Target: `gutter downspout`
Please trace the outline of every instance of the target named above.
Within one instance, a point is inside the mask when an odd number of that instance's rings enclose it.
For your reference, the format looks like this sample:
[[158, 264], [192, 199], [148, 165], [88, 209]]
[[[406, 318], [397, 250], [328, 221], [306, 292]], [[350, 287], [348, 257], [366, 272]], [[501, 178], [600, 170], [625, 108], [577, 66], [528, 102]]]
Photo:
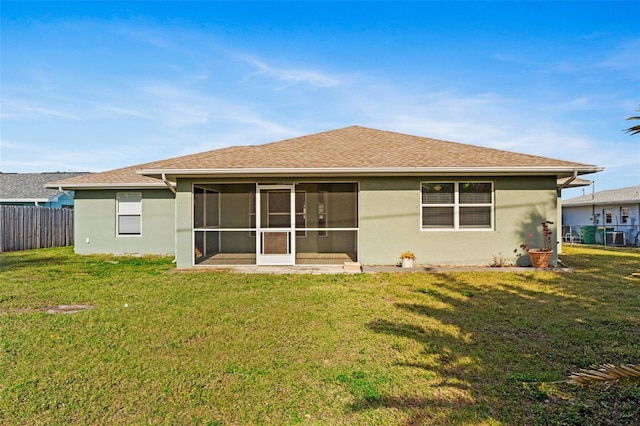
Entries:
[[559, 191], [560, 191], [565, 188], [569, 185], [577, 178], [578, 174], [577, 170], [574, 170], [573, 173], [572, 177], [570, 178], [564, 183], [561, 186], [558, 190]]
[[57, 190], [67, 196], [73, 200], [74, 199], [74, 195], [64, 190], [63, 189], [60, 185]]
[[166, 178], [166, 174], [164, 173], [162, 173], [162, 180], [167, 186], [174, 195], [176, 194], [176, 190], [172, 183]]
[[563, 254], [563, 247], [564, 235], [560, 235], [562, 232], [563, 225], [562, 218], [562, 206], [561, 191], [573, 182], [577, 178], [578, 174], [577, 170], [574, 170], [572, 176], [557, 189], [557, 196], [560, 202], [560, 207], [557, 211], [557, 216], [556, 221], [557, 225], [556, 232], [558, 234], [558, 247], [557, 254]]
[[177, 264], [178, 237], [177, 233], [178, 213], [176, 195], [176, 189], [170, 181], [166, 178], [166, 174], [162, 172], [162, 180], [167, 186], [174, 195], [174, 259], [172, 262], [173, 264]]

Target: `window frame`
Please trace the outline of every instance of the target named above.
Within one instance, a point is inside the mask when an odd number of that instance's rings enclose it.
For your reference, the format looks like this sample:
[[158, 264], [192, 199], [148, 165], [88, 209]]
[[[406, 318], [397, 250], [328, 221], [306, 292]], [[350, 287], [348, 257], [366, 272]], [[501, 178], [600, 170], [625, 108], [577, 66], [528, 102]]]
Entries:
[[620, 220], [621, 224], [626, 225], [630, 224], [629, 217], [630, 219], [630, 210], [632, 210], [628, 207], [620, 207]]
[[[307, 238], [307, 218], [306, 212], [307, 210], [307, 194], [306, 190], [295, 190], [294, 200], [295, 198], [294, 215], [295, 223], [293, 224], [295, 229], [296, 238]], [[281, 212], [269, 213], [269, 207], [270, 199], [267, 198], [267, 222], [271, 228], [271, 224], [272, 216], [289, 216], [291, 212]], [[270, 194], [276, 192], [289, 194], [288, 191], [273, 190], [266, 193]], [[301, 210], [298, 209], [298, 197], [302, 198]], [[255, 216], [255, 205], [250, 207], [254, 210], [249, 214]], [[303, 226], [297, 226], [299, 218], [301, 219]]]
[[257, 225], [256, 206], [256, 192], [255, 190], [249, 193], [250, 198], [249, 203], [249, 219], [250, 229], [248, 238], [255, 238], [256, 236]]
[[[221, 196], [220, 191], [199, 185], [193, 185], [193, 217], [194, 215], [193, 224], [193, 229], [219, 229], [221, 220], [220, 213]], [[203, 196], [201, 204], [202, 219], [203, 225], [201, 226], [196, 226], [195, 219], [196, 207], [198, 207], [195, 199], [196, 189], [202, 190], [202, 196]], [[208, 199], [210, 197], [217, 197], [217, 201], [214, 198], [214, 202], [217, 214], [215, 218], [215, 223], [209, 224], [208, 221], [209, 207], [210, 207]]]
[[[142, 201], [143, 197], [141, 192], [117, 192], [116, 195], [115, 218], [116, 216], [116, 237], [142, 237]], [[120, 233], [120, 216], [138, 216], [139, 220], [139, 233]], [[139, 197], [138, 205], [139, 203], [139, 212], [134, 214], [130, 212], [121, 213], [120, 208], [121, 203], [120, 198], [126, 196], [133, 196], [136, 195]]]
[[[420, 227], [420, 231], [427, 232], [490, 232], [495, 230], [495, 182], [490, 180], [439, 180], [437, 181], [421, 181], [419, 191], [420, 202], [419, 203]], [[453, 197], [454, 195], [453, 203], [436, 204], [423, 203], [423, 186], [426, 184], [453, 184], [454, 188]], [[490, 207], [490, 223], [488, 227], [472, 227], [460, 226], [460, 207]], [[460, 203], [460, 185], [469, 183], [476, 184], [489, 184], [491, 188], [491, 199], [490, 203]], [[424, 220], [424, 208], [430, 207], [444, 207], [453, 208], [453, 226], [449, 227], [425, 227]]]

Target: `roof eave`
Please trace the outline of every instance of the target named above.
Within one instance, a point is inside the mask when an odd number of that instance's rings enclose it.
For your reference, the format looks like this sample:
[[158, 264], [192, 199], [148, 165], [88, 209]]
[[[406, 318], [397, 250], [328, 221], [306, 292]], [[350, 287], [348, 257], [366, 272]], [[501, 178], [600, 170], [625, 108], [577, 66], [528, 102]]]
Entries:
[[66, 190], [79, 190], [102, 189], [134, 189], [164, 189], [168, 187], [162, 182], [157, 184], [153, 183], [141, 183], [130, 182], [126, 183], [82, 183], [60, 184], [53, 185], [47, 184], [45, 187], [55, 189], [62, 188]]
[[5, 199], [0, 199], [0, 202], [41, 202], [45, 203], [49, 201], [49, 199], [45, 198], [3, 198]]
[[598, 205], [613, 205], [636, 204], [640, 204], [640, 199], [623, 199], [621, 200], [617, 200], [599, 201], [593, 200], [567, 203], [563, 202], [563, 207], [580, 207]]
[[381, 176], [396, 175], [400, 176], [423, 175], [445, 176], [450, 175], [470, 175], [479, 176], [486, 175], [537, 176], [552, 175], [560, 177], [569, 176], [576, 172], [581, 175], [603, 171], [603, 167], [583, 165], [572, 167], [567, 166], [529, 167], [410, 167], [376, 168], [240, 168], [214, 169], [143, 169], [135, 172], [141, 175], [159, 178], [163, 175], [173, 178], [201, 177], [205, 175], [212, 176], [276, 176], [280, 177], [313, 176]]

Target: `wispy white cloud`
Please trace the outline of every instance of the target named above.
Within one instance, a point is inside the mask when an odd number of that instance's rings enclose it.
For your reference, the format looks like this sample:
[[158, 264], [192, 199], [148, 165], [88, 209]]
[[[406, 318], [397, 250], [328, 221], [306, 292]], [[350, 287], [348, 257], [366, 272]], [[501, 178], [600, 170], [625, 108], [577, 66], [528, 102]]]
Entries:
[[141, 90], [150, 95], [155, 106], [157, 113], [161, 115], [163, 123], [175, 127], [203, 126], [207, 124], [220, 123], [220, 128], [216, 133], [235, 125], [252, 126], [264, 134], [275, 135], [292, 134], [291, 129], [287, 126], [271, 120], [267, 119], [259, 108], [263, 106], [267, 110], [265, 105], [252, 106], [239, 100], [235, 101], [215, 96], [208, 92], [186, 88], [166, 83], [168, 84], [147, 87]]
[[233, 53], [232, 57], [248, 64], [257, 70], [253, 75], [265, 75], [288, 84], [306, 84], [317, 87], [331, 87], [339, 85], [342, 83], [341, 79], [324, 72], [308, 69], [287, 68], [277, 67], [268, 64], [263, 60], [247, 54]]
[[92, 169], [87, 169], [80, 167], [79, 169], [79, 163], [71, 163], [67, 161], [56, 161], [37, 158], [37, 159], [25, 161], [3, 161], [2, 165], [2, 169], [8, 171], [19, 170], [25, 173], [31, 172], [36, 173], [45, 171], [50, 172], [77, 171], [83, 171], [94, 172], [100, 170]]
[[557, 61], [551, 60], [546, 61], [540, 60], [531, 60], [530, 57], [520, 53], [506, 53], [502, 52], [493, 54], [492, 57], [496, 60], [531, 67], [543, 72], [552, 72], [569, 74], [574, 73], [583, 73], [589, 71], [595, 71], [610, 70], [631, 72], [636, 79], [640, 79], [640, 74], [637, 72], [640, 67], [640, 38], [626, 41], [610, 51], [610, 53], [602, 59], [598, 61], [592, 61], [583, 56], [565, 57]]
[[106, 111], [114, 113], [117, 115], [131, 116], [134, 117], [148, 119], [156, 119], [149, 114], [135, 110], [117, 107], [100, 107], [100, 109]]
[[190, 74], [185, 77], [186, 80], [196, 82], [201, 81], [205, 81], [209, 79], [209, 75], [205, 73], [201, 72], [201, 73]]
[[556, 103], [549, 106], [549, 109], [557, 111], [573, 111], [588, 110], [597, 107], [597, 105], [593, 98], [586, 96], [581, 96], [579, 97], [565, 100], [559, 103]]
[[21, 109], [26, 112], [33, 113], [46, 116], [63, 118], [71, 120], [81, 120], [80, 116], [63, 111], [56, 110], [52, 109], [37, 107], [29, 107], [26, 106]]
[[41, 148], [37, 146], [30, 145], [25, 143], [21, 143], [14, 141], [9, 140], [2, 138], [4, 139], [0, 139], [0, 150], [10, 150], [19, 151], [36, 152], [40, 152]]
[[636, 80], [640, 79], [640, 75], [638, 71], [640, 68], [640, 39], [636, 39], [627, 42], [622, 45], [609, 56], [595, 65], [600, 68], [617, 70], [622, 71], [630, 71]]
[[206, 124], [209, 120], [211, 109], [215, 109], [216, 102], [207, 103], [203, 99], [203, 94], [174, 85], [168, 84], [149, 86], [141, 89], [153, 102], [156, 111], [162, 118], [162, 122], [171, 126], [180, 127]]
[[137, 26], [135, 27], [120, 25], [114, 27], [110, 25], [109, 28], [116, 32], [124, 35], [132, 39], [163, 49], [174, 49], [179, 46], [170, 40], [165, 33], [148, 27]]
[[[3, 171], [12, 171], [16, 170], [28, 172], [51, 171], [80, 171], [97, 172], [132, 165], [138, 163], [160, 159], [158, 152], [163, 149], [162, 145], [157, 146], [151, 141], [146, 144], [133, 144], [126, 141], [119, 144], [114, 141], [109, 144], [102, 142], [89, 148], [77, 145], [56, 146], [52, 145], [47, 146], [24, 143], [17, 144], [24, 152], [33, 152], [34, 155], [11, 156], [7, 158], [3, 155], [0, 166]], [[153, 146], [153, 150], [148, 149]]]

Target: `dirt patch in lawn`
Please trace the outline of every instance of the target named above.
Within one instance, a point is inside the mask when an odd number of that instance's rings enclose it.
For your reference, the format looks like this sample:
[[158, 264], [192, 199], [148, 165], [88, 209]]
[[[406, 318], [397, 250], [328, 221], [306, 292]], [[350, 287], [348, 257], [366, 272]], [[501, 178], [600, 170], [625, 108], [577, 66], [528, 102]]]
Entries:
[[50, 314], [70, 314], [79, 312], [92, 309], [95, 307], [91, 305], [58, 305], [50, 307], [43, 311]]

